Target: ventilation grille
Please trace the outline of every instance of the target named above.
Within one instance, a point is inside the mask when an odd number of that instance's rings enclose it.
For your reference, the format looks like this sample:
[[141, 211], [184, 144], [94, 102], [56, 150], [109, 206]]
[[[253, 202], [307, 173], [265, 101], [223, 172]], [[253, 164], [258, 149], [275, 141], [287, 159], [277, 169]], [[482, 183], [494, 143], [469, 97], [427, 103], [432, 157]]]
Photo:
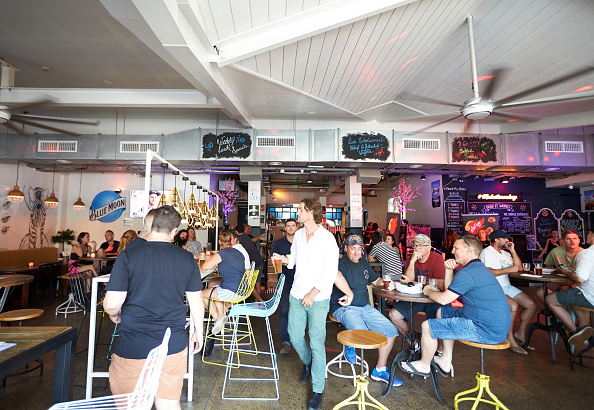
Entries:
[[403, 138], [403, 149], [408, 150], [440, 150], [440, 139], [421, 139], [407, 138]]
[[51, 153], [76, 153], [78, 141], [54, 141], [44, 140], [42, 141], [38, 141], [38, 152]]
[[295, 136], [257, 136], [257, 147], [295, 147]]
[[545, 141], [545, 152], [555, 152], [576, 153], [583, 153], [583, 142], [579, 141]]
[[120, 153], [146, 153], [149, 149], [154, 152], [158, 152], [159, 148], [159, 142], [149, 141], [120, 141]]

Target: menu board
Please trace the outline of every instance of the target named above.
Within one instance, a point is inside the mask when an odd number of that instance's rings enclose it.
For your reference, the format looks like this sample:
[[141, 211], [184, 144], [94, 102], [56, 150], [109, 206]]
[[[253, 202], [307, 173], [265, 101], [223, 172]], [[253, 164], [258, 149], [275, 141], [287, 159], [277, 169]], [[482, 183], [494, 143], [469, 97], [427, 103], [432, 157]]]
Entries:
[[443, 188], [444, 202], [444, 209], [446, 230], [452, 230], [461, 236], [464, 232], [464, 226], [462, 220], [462, 215], [466, 213], [466, 187], [455, 187], [444, 186]]
[[225, 132], [225, 133], [217, 135], [210, 133], [204, 135], [202, 143], [202, 158], [248, 158], [251, 152], [252, 142], [250, 134], [239, 132]]
[[572, 209], [566, 209], [563, 213], [560, 219], [560, 225], [561, 231], [570, 230], [577, 233], [580, 239], [580, 243], [584, 243], [584, 221], [576, 211]]
[[532, 224], [532, 214], [531, 203], [527, 202], [496, 202], [492, 203], [486, 202], [468, 202], [468, 214], [499, 214], [498, 224], [500, 229], [509, 234], [516, 234], [525, 235], [533, 233]]
[[469, 137], [467, 136], [454, 138], [451, 144], [452, 150], [452, 162], [480, 162], [485, 163], [497, 161], [497, 149], [494, 141], [486, 137], [479, 137], [475, 136]]
[[387, 160], [390, 154], [389, 145], [389, 141], [387, 137], [379, 133], [370, 133], [364, 132], [362, 133], [349, 133], [342, 137], [342, 153], [345, 159], [361, 160], [370, 159], [385, 161]]
[[546, 242], [551, 236], [550, 231], [555, 230], [559, 231], [559, 222], [554, 213], [551, 209], [547, 208], [542, 208], [534, 219], [534, 224], [535, 230], [536, 240], [540, 247], [540, 248], [544, 248]]

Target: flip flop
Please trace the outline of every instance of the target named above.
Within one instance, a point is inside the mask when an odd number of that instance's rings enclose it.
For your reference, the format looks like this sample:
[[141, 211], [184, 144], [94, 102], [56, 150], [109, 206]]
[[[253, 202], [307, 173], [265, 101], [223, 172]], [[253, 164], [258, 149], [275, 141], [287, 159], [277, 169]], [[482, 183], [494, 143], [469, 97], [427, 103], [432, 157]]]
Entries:
[[411, 374], [417, 375], [425, 377], [429, 377], [430, 375], [430, 373], [424, 373], [417, 370], [411, 363], [412, 362], [405, 362], [412, 371], [407, 370], [403, 368], [402, 363], [405, 363], [403, 362], [398, 362], [398, 365], [401, 370], [406, 373]]
[[436, 360], [432, 359], [431, 364], [432, 368], [433, 368], [443, 377], [447, 377], [449, 376], [449, 372], [445, 372], [435, 361]]
[[519, 342], [518, 340], [518, 345], [526, 350], [534, 351], [536, 349], [532, 346], [526, 346], [524, 342]]
[[515, 347], [510, 346], [509, 349], [513, 352], [522, 355], [526, 355], [528, 354], [523, 348], [519, 346]]

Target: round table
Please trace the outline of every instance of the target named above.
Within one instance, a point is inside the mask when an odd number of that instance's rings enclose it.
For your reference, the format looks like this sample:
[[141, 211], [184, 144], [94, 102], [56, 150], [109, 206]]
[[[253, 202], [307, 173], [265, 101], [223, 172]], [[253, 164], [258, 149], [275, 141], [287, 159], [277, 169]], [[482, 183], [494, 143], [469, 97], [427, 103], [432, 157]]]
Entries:
[[[34, 277], [30, 275], [14, 274], [9, 274], [7, 275], [0, 275], [0, 288], [3, 288], [2, 298], [1, 296], [0, 300], [0, 313], [3, 309], [9, 294], [10, 290], [13, 286], [24, 285], [29, 283], [33, 281]], [[22, 293], [25, 294], [25, 292]]]
[[[566, 334], [561, 323], [557, 319], [548, 308], [545, 297], [544, 308], [539, 314], [536, 321], [529, 326], [526, 335], [525, 346], [529, 345], [533, 330], [544, 330], [548, 332], [549, 336], [553, 363], [556, 363], [555, 340], [555, 333], [558, 333], [562, 338], [567, 351], [572, 355], [571, 347], [568, 343]], [[530, 272], [516, 272], [508, 274], [512, 277], [525, 280], [542, 283], [543, 294], [546, 298], [547, 292], [546, 283], [570, 283], [574, 281], [563, 275], [555, 274], [551, 274], [535, 275]], [[545, 317], [545, 324], [539, 323], [540, 313]]]

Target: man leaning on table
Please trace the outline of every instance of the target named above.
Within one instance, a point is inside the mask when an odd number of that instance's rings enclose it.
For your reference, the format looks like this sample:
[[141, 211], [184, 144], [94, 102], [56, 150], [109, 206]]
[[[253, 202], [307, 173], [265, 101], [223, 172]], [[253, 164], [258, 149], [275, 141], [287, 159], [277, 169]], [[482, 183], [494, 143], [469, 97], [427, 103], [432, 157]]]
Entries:
[[[292, 345], [303, 363], [301, 382], [306, 384], [311, 375], [312, 383], [312, 395], [308, 403], [308, 409], [321, 409], [325, 379], [326, 353], [325, 349], [326, 329], [326, 320], [329, 309], [329, 300], [338, 270], [338, 247], [334, 236], [320, 224], [324, 215], [320, 202], [314, 198], [305, 198], [300, 202], [297, 214], [299, 222], [304, 223], [304, 228], [297, 231], [294, 237], [290, 255], [284, 256], [278, 255], [289, 268], [295, 267], [295, 276], [289, 299], [289, 316], [288, 331]], [[307, 325], [310, 340], [308, 345], [305, 338], [305, 329]]]
[[589, 316], [588, 312], [576, 309], [574, 310], [579, 328], [575, 324], [566, 308], [568, 306], [579, 306], [591, 309], [594, 309], [594, 246], [580, 252], [577, 262], [576, 270], [570, 269], [562, 271], [567, 277], [579, 283], [578, 287], [559, 291], [548, 295], [546, 301], [549, 308], [553, 313], [570, 331], [569, 343], [575, 345], [579, 345], [583, 343], [594, 334], [594, 329], [589, 321]]
[[[491, 272], [478, 258], [482, 250], [482, 245], [474, 235], [466, 235], [454, 242], [453, 252], [455, 259], [446, 261], [444, 265], [447, 269], [446, 284], [453, 275], [453, 269], [459, 264], [464, 266], [455, 276], [445, 291], [435, 290], [428, 286], [424, 286], [423, 293], [443, 306], [438, 310], [436, 319], [427, 319], [422, 325], [421, 347], [422, 355], [420, 360], [412, 362], [400, 362], [399, 367], [406, 373], [429, 376], [432, 365], [442, 376], [447, 376], [451, 369], [454, 340], [464, 340], [487, 344], [495, 344], [503, 342], [506, 338], [511, 322], [508, 303], [501, 287]], [[437, 347], [438, 339], [443, 339], [444, 351], [442, 357], [434, 357]], [[461, 296], [463, 308], [454, 308], [448, 305]]]
[[[515, 250], [514, 243], [509, 240], [510, 236], [501, 230], [495, 230], [489, 234], [491, 245], [483, 249], [480, 255], [480, 259], [495, 276], [502, 288], [506, 296], [510, 307], [512, 323], [509, 330], [507, 339], [510, 343], [510, 350], [515, 353], [526, 355], [527, 353], [522, 346], [530, 350], [534, 349], [524, 345], [526, 338], [526, 330], [533, 318], [537, 307], [535, 301], [525, 293], [511, 285], [508, 274], [522, 270], [522, 263]], [[520, 314], [520, 323], [516, 333], [513, 332], [513, 327], [519, 305], [523, 308]], [[516, 339], [521, 343], [519, 345]]]
[[[366, 260], [362, 258], [363, 238], [358, 235], [351, 235], [346, 241], [346, 256], [340, 259], [338, 267], [338, 273], [330, 301], [330, 310], [334, 318], [340, 322], [348, 329], [370, 330], [384, 335], [388, 340], [387, 345], [378, 349], [378, 361], [370, 376], [372, 380], [388, 383], [390, 375], [387, 366], [387, 361], [398, 332], [394, 325], [382, 314], [369, 304], [367, 285], [372, 283], [377, 286], [383, 286], [383, 279], [374, 271]], [[353, 347], [345, 346], [345, 358], [352, 364], [356, 364], [356, 353]], [[394, 376], [393, 386], [402, 386], [402, 381]], [[396, 287], [393, 282], [390, 282], [388, 289], [392, 290]]]
[[171, 328], [168, 354], [164, 364], [155, 398], [155, 405], [158, 410], [180, 408], [180, 398], [187, 366], [186, 308], [183, 299], [185, 293], [195, 325], [190, 351], [192, 355], [201, 349], [203, 334], [204, 305], [200, 296], [202, 285], [198, 266], [191, 253], [171, 244], [181, 220], [180, 214], [171, 206], [163, 206], [155, 211], [151, 229], [146, 242], [127, 248], [117, 259], [111, 274], [103, 304], [112, 321], [120, 324], [120, 336], [113, 355], [109, 370], [110, 387], [113, 394], [132, 393], [149, 351], [160, 344], [167, 328]]

